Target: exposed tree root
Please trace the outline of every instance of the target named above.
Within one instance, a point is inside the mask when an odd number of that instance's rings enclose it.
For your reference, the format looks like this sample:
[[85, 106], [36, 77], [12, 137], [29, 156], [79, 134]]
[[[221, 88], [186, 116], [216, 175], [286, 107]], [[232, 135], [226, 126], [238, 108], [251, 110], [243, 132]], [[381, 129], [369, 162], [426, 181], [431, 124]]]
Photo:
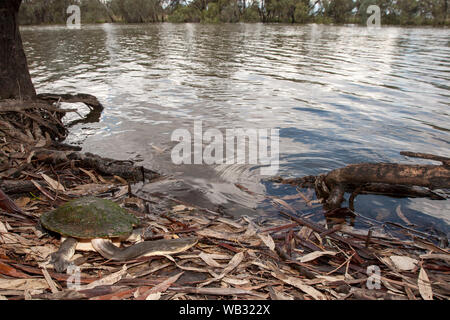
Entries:
[[[81, 153], [79, 148], [62, 143], [68, 133], [66, 126], [62, 123], [62, 119], [67, 112], [76, 112], [76, 109], [60, 109], [60, 102], [81, 102], [86, 104], [91, 110], [89, 121], [98, 120], [103, 107], [94, 96], [83, 94], [72, 95], [40, 94], [36, 100], [31, 101], [9, 100], [0, 100], [0, 178], [4, 180], [0, 186], [6, 193], [27, 192], [36, 190], [36, 186], [30, 180], [12, 181], [26, 173], [32, 171], [44, 163], [49, 163], [53, 165], [61, 165], [68, 164], [89, 169], [94, 169], [105, 176], [118, 176], [130, 182], [150, 180], [158, 176], [158, 174], [141, 166], [135, 166], [132, 161], [122, 161], [105, 158], [89, 153]], [[77, 121], [85, 121], [85, 118]]]
[[52, 103], [60, 101], [61, 102], [74, 103], [81, 102], [87, 104], [91, 108], [99, 108], [103, 109], [103, 107], [96, 97], [88, 94], [74, 94], [76, 95], [68, 94], [59, 94], [43, 93], [36, 96], [40, 99]]
[[61, 102], [72, 103], [83, 103], [90, 108], [90, 112], [85, 118], [77, 120], [67, 125], [69, 127], [78, 123], [99, 122], [101, 114], [103, 110], [103, 107], [100, 103], [96, 97], [88, 94], [74, 94], [76, 95], [68, 94], [59, 94], [43, 93], [37, 95], [38, 98], [45, 101], [49, 103], [57, 103]]

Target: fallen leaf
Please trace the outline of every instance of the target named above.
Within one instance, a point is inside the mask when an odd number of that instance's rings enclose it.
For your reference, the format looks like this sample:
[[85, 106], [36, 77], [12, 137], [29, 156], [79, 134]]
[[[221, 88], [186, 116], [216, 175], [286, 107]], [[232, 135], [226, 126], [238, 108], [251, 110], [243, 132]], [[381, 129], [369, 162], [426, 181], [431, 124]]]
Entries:
[[27, 290], [31, 290], [46, 289], [49, 287], [45, 279], [1, 279], [0, 277], [0, 289], [9, 290], [20, 290], [22, 291]]
[[286, 202], [285, 201], [278, 198], [273, 198], [272, 201], [283, 207], [287, 209], [293, 213], [295, 214], [297, 213], [296, 210], [291, 207], [293, 206], [291, 206]]
[[115, 175], [114, 174], [114, 178], [122, 184], [127, 185], [128, 185], [128, 182], [126, 180], [119, 176]]
[[188, 207], [180, 204], [181, 205], [177, 205], [172, 208], [173, 213], [174, 212], [178, 212], [192, 209]]
[[152, 293], [147, 296], [145, 300], [159, 300], [161, 297], [161, 292], [155, 292], [157, 293]]
[[63, 185], [56, 181], [51, 178], [45, 174], [43, 173], [41, 173], [41, 175], [42, 177], [53, 190], [58, 191], [64, 192], [66, 191]]
[[169, 233], [169, 231], [166, 227], [162, 225], [157, 223], [158, 222], [149, 222], [148, 225], [150, 225], [160, 229], [164, 231], [164, 233]]
[[79, 169], [86, 174], [91, 178], [92, 182], [97, 184], [99, 182], [98, 180], [92, 172], [84, 169], [80, 167]]
[[293, 286], [299, 289], [312, 297], [317, 300], [326, 300], [326, 296], [316, 289], [311, 286], [310, 286], [303, 282], [300, 278], [291, 277], [280, 273], [276, 273], [272, 272], [272, 275], [277, 278], [288, 284]]
[[418, 262], [418, 260], [405, 256], [396, 256], [394, 255], [389, 257], [397, 269], [398, 269], [402, 271], [408, 271], [412, 270], [417, 266]]
[[275, 247], [275, 244], [273, 239], [270, 235], [270, 234], [265, 235], [263, 234], [258, 234], [259, 237], [270, 250], [274, 251]]
[[17, 234], [13, 233], [9, 232], [11, 233], [0, 233], [0, 243], [20, 244], [22, 246], [29, 246], [33, 244], [33, 242]]
[[236, 222], [232, 220], [226, 218], [220, 217], [216, 219], [218, 220], [216, 221], [222, 222], [233, 227], [237, 229], [243, 230], [244, 228], [245, 227]]
[[248, 279], [240, 279], [229, 277], [225, 277], [221, 280], [224, 282], [232, 285], [236, 285], [240, 286], [243, 285], [248, 284], [250, 283]]
[[272, 300], [293, 300], [295, 299], [291, 296], [284, 293], [280, 291], [278, 291], [271, 287], [269, 287], [269, 292]]
[[5, 224], [2, 224], [4, 223], [0, 221], [0, 234], [3, 233], [5, 234], [9, 232], [8, 231]]
[[220, 280], [237, 267], [242, 261], [244, 257], [244, 252], [240, 252], [233, 256], [233, 257], [228, 264], [224, 269], [220, 275], [214, 277], [214, 278], [200, 284], [199, 287], [202, 287], [207, 285], [213, 282]]
[[337, 252], [331, 251], [314, 251], [314, 252], [307, 254], [301, 257], [296, 259], [297, 260], [298, 260], [302, 263], [308, 262], [316, 259], [322, 256], [327, 255], [331, 255], [333, 256], [337, 254]]
[[235, 242], [234, 241], [236, 240], [236, 235], [231, 233], [220, 232], [208, 229], [203, 229], [195, 232], [200, 235], [205, 237], [209, 237], [213, 238], [222, 239]]
[[89, 284], [84, 286], [80, 286], [77, 290], [83, 290], [95, 288], [95, 287], [103, 285], [111, 285], [117, 282], [123, 278], [127, 273], [127, 269], [126, 265], [124, 265], [121, 270], [106, 276], [98, 280], [94, 281]]
[[220, 264], [212, 258], [210, 254], [207, 254], [203, 252], [198, 255], [204, 262], [206, 262], [209, 266], [217, 268], [223, 268], [223, 265]]
[[418, 281], [418, 285], [419, 291], [421, 295], [424, 300], [433, 300], [433, 294], [431, 285], [427, 274], [424, 268], [422, 267], [419, 273]]
[[[184, 272], [181, 272], [165, 280], [153, 287], [149, 290], [137, 298], [137, 300], [156, 300], [160, 298], [162, 292], [164, 292], [174, 283], [175, 283]], [[149, 298], [150, 295], [154, 295], [153, 296]], [[159, 292], [159, 296], [157, 295]], [[156, 299], [154, 298], [159, 297]]]
[[244, 257], [244, 252], [240, 252], [233, 256], [233, 257], [223, 271], [221, 275], [222, 277], [230, 272], [236, 268], [242, 261]]

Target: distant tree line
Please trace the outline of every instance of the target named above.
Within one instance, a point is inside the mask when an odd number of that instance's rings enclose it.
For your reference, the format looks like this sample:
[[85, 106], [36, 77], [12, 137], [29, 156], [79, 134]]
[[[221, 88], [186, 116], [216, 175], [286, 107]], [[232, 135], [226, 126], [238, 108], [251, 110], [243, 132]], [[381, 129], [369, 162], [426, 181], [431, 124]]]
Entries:
[[66, 10], [69, 5], [76, 4], [80, 6], [82, 23], [122, 22], [131, 23], [162, 22], [166, 21], [179, 22], [226, 23], [243, 22], [294, 23], [358, 23], [365, 24], [368, 18], [367, 9], [368, 5], [378, 5], [381, 10], [381, 24], [420, 25], [450, 25], [449, 4], [450, 0], [24, 0], [20, 10], [19, 17], [21, 24], [52, 24], [65, 23], [67, 16]]

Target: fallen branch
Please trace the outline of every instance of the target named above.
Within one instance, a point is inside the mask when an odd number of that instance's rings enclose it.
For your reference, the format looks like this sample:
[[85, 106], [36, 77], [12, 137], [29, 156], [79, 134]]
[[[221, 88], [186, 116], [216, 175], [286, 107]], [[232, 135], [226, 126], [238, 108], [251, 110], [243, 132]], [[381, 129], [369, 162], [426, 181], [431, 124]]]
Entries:
[[339, 208], [344, 198], [344, 192], [352, 192], [351, 203], [358, 194], [376, 194], [403, 197], [426, 197], [441, 200], [448, 198], [444, 196], [432, 191], [436, 189], [446, 189], [450, 188], [450, 159], [429, 154], [403, 152], [400, 154], [437, 161], [441, 161], [443, 165], [412, 165], [392, 163], [365, 163], [349, 165], [343, 168], [336, 169], [328, 173], [317, 176], [307, 176], [302, 178], [288, 179], [277, 178], [272, 181], [288, 184], [297, 185], [301, 187], [314, 187], [316, 191], [317, 197], [323, 199], [326, 205], [327, 209], [332, 209]]

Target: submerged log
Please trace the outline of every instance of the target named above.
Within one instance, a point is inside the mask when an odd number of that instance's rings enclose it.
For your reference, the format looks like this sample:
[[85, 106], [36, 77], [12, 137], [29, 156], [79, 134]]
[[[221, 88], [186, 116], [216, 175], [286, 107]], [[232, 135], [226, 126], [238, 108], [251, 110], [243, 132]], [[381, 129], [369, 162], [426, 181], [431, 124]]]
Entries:
[[402, 155], [438, 161], [442, 162], [442, 165], [414, 165], [391, 163], [365, 163], [349, 165], [343, 168], [336, 169], [326, 174], [293, 179], [284, 179], [278, 178], [273, 180], [281, 183], [297, 185], [303, 187], [314, 187], [316, 191], [317, 197], [323, 199], [327, 209], [335, 209], [340, 207], [344, 199], [344, 193], [348, 192], [352, 193], [352, 202], [357, 194], [363, 193], [378, 194], [403, 197], [428, 197], [432, 199], [444, 199], [448, 198], [431, 190], [438, 189], [450, 189], [450, 158], [447, 158], [429, 154], [406, 152], [401, 152]]

